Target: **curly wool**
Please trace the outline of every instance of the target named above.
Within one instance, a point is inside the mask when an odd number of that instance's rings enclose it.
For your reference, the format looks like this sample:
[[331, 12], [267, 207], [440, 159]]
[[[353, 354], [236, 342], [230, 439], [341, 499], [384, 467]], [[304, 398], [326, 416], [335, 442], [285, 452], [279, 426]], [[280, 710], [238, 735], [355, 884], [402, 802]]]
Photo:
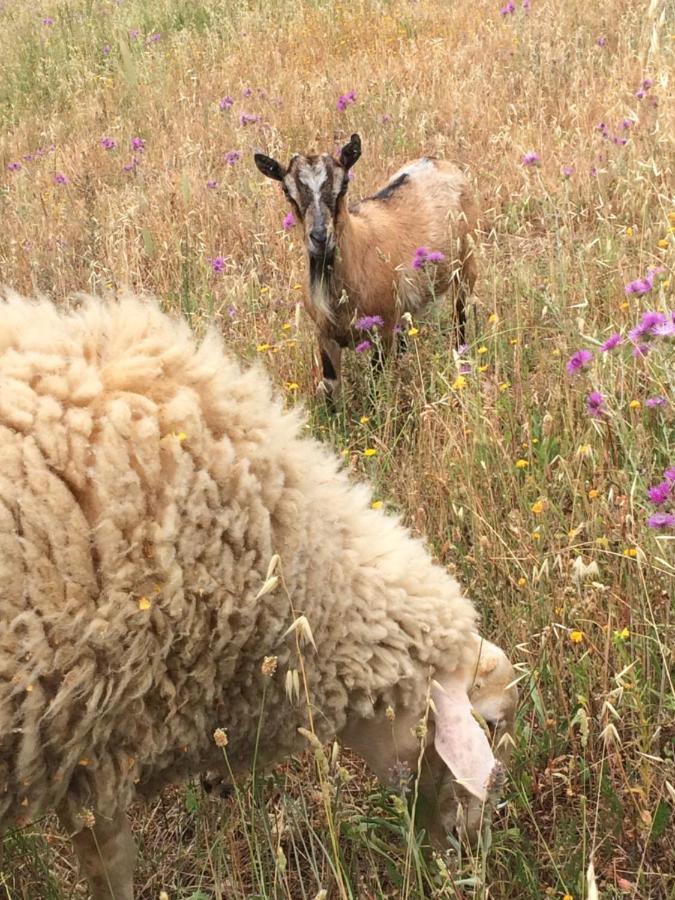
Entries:
[[[372, 715], [378, 704], [423, 702], [429, 667], [452, 670], [463, 663], [468, 633], [475, 630], [475, 611], [456, 583], [394, 519], [370, 508], [369, 490], [351, 483], [332, 455], [313, 439], [300, 437], [301, 418], [284, 411], [261, 371], [239, 369], [212, 331], [199, 345], [186, 325], [160, 312], [156, 304], [129, 297], [109, 305], [91, 297], [68, 313], [43, 300], [30, 301], [6, 292], [0, 304], [0, 831], [61, 806], [75, 822], [83, 809], [112, 810], [223, 759], [212, 738], [216, 726], [228, 729], [228, 754], [234, 767], [251, 765], [264, 683], [267, 691], [262, 734], [262, 759], [272, 761], [302, 745], [296, 728], [307, 725], [306, 703], [289, 703], [284, 688], [286, 670], [297, 667], [296, 637], [286, 631], [300, 613], [308, 618], [317, 648], [303, 651], [318, 735], [336, 734], [349, 714]], [[274, 553], [280, 554], [283, 586], [256, 600]], [[279, 656], [279, 672], [270, 680], [260, 672], [264, 656]]]

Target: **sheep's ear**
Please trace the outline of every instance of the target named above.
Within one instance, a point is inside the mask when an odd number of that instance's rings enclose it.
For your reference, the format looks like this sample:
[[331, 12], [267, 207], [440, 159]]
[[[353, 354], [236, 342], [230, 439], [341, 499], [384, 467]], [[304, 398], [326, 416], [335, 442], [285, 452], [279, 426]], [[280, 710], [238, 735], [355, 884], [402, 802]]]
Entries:
[[254, 158], [256, 165], [263, 175], [278, 181], [283, 181], [286, 172], [278, 161], [260, 152], [255, 152]]
[[457, 780], [472, 794], [484, 802], [488, 793], [487, 788], [497, 764], [485, 733], [472, 714], [472, 708], [464, 685], [458, 677], [445, 678], [442, 686], [434, 682], [432, 697], [435, 709], [435, 749]]
[[340, 153], [340, 163], [347, 171], [355, 164], [361, 155], [362, 150], [360, 138], [358, 134], [352, 134], [350, 141], [342, 149]]

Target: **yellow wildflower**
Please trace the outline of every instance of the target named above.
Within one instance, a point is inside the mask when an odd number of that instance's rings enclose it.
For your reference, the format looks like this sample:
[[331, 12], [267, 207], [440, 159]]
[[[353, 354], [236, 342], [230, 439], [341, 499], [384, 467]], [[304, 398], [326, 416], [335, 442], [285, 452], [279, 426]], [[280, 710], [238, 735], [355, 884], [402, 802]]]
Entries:
[[623, 554], [625, 556], [631, 558], [636, 558], [637, 556], [637, 549], [633, 547], [628, 548], [624, 549]]
[[146, 611], [150, 609], [152, 605], [150, 600], [145, 596], [141, 596], [138, 601], [138, 608], [142, 611]]
[[181, 431], [176, 434], [177, 441], [181, 442], [185, 441], [188, 437], [187, 433], [183, 431]]
[[272, 345], [268, 343], [261, 343], [257, 345], [256, 350], [258, 352], [264, 352], [270, 350]]
[[299, 384], [295, 382], [287, 382], [285, 386], [286, 386], [286, 389], [291, 391], [295, 391], [299, 389]]
[[373, 448], [367, 448], [363, 451], [363, 455], [366, 457], [372, 457], [377, 454], [377, 450]]
[[486, 346], [482, 345], [477, 350], [478, 355], [482, 355], [488, 352], [488, 348]]
[[360, 417], [360, 424], [363, 425], [367, 424], [370, 420], [370, 417], [364, 415]]
[[482, 365], [478, 367], [478, 371], [481, 373], [483, 373], [488, 370], [488, 365], [486, 364], [487, 365]]
[[282, 330], [286, 331], [290, 330], [292, 326], [291, 325], [290, 323], [284, 323], [282, 326]]
[[589, 444], [580, 445], [577, 451], [577, 455], [583, 458], [589, 456], [592, 452], [592, 446]]
[[408, 329], [407, 334], [410, 336], [414, 336], [418, 334], [419, 333], [419, 329], [415, 327], [412, 327]]
[[517, 582], [518, 587], [520, 588], [524, 587], [527, 583], [527, 578], [525, 577], [520, 577]]
[[629, 305], [628, 301], [623, 301], [620, 305], [620, 309], [624, 310], [629, 309], [630, 303]]
[[494, 324], [498, 322], [498, 317], [496, 313], [492, 313], [488, 318], [488, 322], [491, 324]]
[[533, 531], [531, 534], [531, 538], [535, 541], [539, 541], [541, 538], [541, 533], [537, 531]]
[[629, 406], [632, 409], [640, 409], [641, 407], [641, 403], [639, 400], [635, 399], [630, 401]]
[[452, 390], [463, 390], [466, 386], [466, 378], [462, 375], [458, 375], [452, 385]]
[[383, 500], [376, 500], [371, 503], [371, 508], [374, 509], [378, 509], [382, 508], [383, 504]]
[[524, 469], [528, 467], [529, 466], [529, 462], [525, 459], [521, 458], [517, 460], [515, 464], [516, 468], [520, 469]]
[[260, 291], [261, 294], [265, 294], [269, 292], [270, 289], [269, 286], [263, 286]]
[[581, 643], [584, 639], [584, 633], [579, 630], [573, 630], [570, 634], [570, 640], [574, 643]]
[[669, 221], [674, 224], [675, 224], [675, 210], [671, 210], [673, 211], [669, 211], [668, 215]]
[[588, 492], [588, 497], [590, 500], [597, 499], [600, 493], [599, 490], [595, 489], [590, 489]]
[[544, 502], [540, 499], [534, 503], [531, 507], [531, 511], [537, 515], [541, 514], [544, 510]]
[[516, 345], [518, 344], [518, 340], [517, 338], [514, 338], [510, 339], [510, 344], [512, 345]]
[[629, 227], [626, 228], [626, 236], [628, 237], [632, 237], [634, 233], [633, 228], [629, 226]]
[[661, 239], [657, 242], [657, 246], [661, 249], [668, 249], [669, 245], [669, 243], [667, 239]]
[[574, 899], [573, 895], [569, 894], [565, 894], [564, 896], [563, 894], [562, 900], [574, 900]]
[[294, 290], [301, 290], [302, 288], [302, 284], [298, 283], [297, 283], [292, 286], [293, 291]]
[[630, 635], [630, 632], [628, 628], [624, 626], [624, 628], [620, 631], [614, 631], [614, 637], [619, 640], [624, 641], [628, 639]]
[[609, 545], [609, 541], [607, 537], [603, 536], [596, 538], [596, 544], [600, 546], [604, 549], [608, 549]]
[[499, 390], [503, 392], [509, 389], [510, 387], [511, 386], [509, 382], [503, 382], [499, 384]]
[[533, 438], [532, 439], [532, 443], [533, 445], [537, 445], [539, 442], [539, 438], [535, 437]]

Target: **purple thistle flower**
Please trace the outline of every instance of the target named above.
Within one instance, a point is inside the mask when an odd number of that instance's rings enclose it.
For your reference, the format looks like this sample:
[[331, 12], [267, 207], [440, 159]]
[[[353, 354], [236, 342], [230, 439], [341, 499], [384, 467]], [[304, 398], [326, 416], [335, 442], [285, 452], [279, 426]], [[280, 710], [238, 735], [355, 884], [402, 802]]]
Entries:
[[623, 339], [620, 333], [613, 333], [600, 347], [600, 352], [607, 352], [613, 349], [622, 343], [623, 343]]
[[283, 220], [282, 226], [285, 231], [288, 231], [293, 228], [296, 224], [296, 220], [294, 215], [292, 211], [289, 211]]
[[644, 278], [635, 280], [625, 285], [624, 290], [627, 295], [635, 294], [640, 295], [646, 294], [653, 288], [656, 275], [665, 272], [663, 267], [657, 268], [650, 268], [647, 274]]
[[355, 352], [362, 353], [370, 349], [372, 345], [369, 340], [364, 340], [355, 346]]
[[661, 407], [666, 405], [668, 401], [666, 397], [658, 395], [646, 399], [645, 404], [646, 407], [653, 408]]
[[591, 361], [593, 355], [589, 350], [581, 349], [573, 354], [568, 361], [566, 365], [567, 372], [570, 374], [575, 374], [584, 367]]
[[617, 136], [613, 136], [611, 139], [612, 143], [619, 146], [624, 146], [627, 144], [628, 140], [629, 139]]
[[7, 165], [7, 169], [10, 171], [18, 171], [22, 169], [22, 165], [21, 162], [15, 161], [12, 162]]
[[137, 136], [132, 138], [130, 143], [131, 149], [135, 152], [143, 153], [145, 149], [145, 140], [142, 138]]
[[211, 260], [211, 265], [212, 269], [215, 274], [220, 274], [225, 270], [226, 258], [219, 255]]
[[259, 122], [262, 117], [256, 114], [251, 114], [244, 112], [242, 112], [239, 117], [239, 123], [241, 126], [245, 126]]
[[632, 354], [633, 358], [640, 358], [646, 356], [650, 351], [651, 347], [647, 344], [641, 343], [643, 344], [637, 344], [633, 347]]
[[647, 91], [652, 87], [653, 83], [651, 79], [644, 79], [641, 84], [641, 88], [645, 91]]
[[24, 161], [28, 162], [32, 162], [34, 159], [34, 155], [29, 153], [23, 156]]
[[129, 38], [132, 42], [137, 40], [140, 34], [140, 30], [138, 29], [131, 29], [128, 33]]
[[110, 53], [111, 49], [109, 44], [105, 44], [104, 46], [103, 44], [102, 51], [104, 56], [108, 56]]
[[609, 138], [609, 131], [608, 127], [605, 122], [601, 122], [596, 126], [596, 130], [599, 131], [604, 138]]
[[253, 89], [247, 86], [248, 87], [243, 88], [241, 93], [243, 97], [250, 97], [253, 93]]
[[523, 9], [526, 13], [529, 12], [531, 3], [530, 0], [523, 0], [523, 1], [522, 5]]
[[227, 311], [228, 316], [232, 319], [236, 318], [237, 311], [235, 306], [230, 306]]
[[439, 251], [432, 251], [427, 254], [426, 261], [429, 262], [436, 263], [441, 261], [445, 259], [445, 255]]
[[628, 335], [631, 341], [636, 342], [643, 338], [654, 334], [654, 329], [659, 326], [666, 324], [667, 320], [665, 315], [657, 311], [648, 311], [642, 314], [639, 324], [629, 331]]
[[384, 321], [382, 317], [378, 315], [374, 315], [372, 316], [365, 316], [359, 319], [355, 323], [355, 327], [361, 331], [367, 331], [373, 328], [384, 326]]
[[99, 143], [105, 150], [109, 151], [115, 149], [118, 145], [116, 140], [110, 137], [102, 137]]
[[601, 36], [597, 38], [596, 42], [597, 46], [601, 47], [605, 47], [607, 45], [607, 41], [606, 37], [602, 36]]
[[574, 166], [569, 165], [561, 166], [561, 173], [564, 177], [569, 178], [574, 174], [575, 170]]
[[504, 17], [515, 12], [515, 4], [510, 0], [505, 6], [500, 9], [500, 15]]
[[640, 89], [639, 90], [635, 92], [635, 97], [639, 100], [644, 99], [645, 95], [646, 97], [646, 93], [644, 90]]
[[664, 478], [671, 483], [675, 482], [675, 467], [668, 467], [664, 472]]
[[42, 25], [47, 27], [55, 25], [54, 24], [54, 20], [51, 16], [46, 16], [42, 18]]
[[225, 161], [228, 165], [233, 166], [241, 159], [241, 155], [240, 151], [236, 150], [229, 150], [224, 156]]
[[625, 130], [632, 128], [635, 123], [632, 119], [624, 118], [622, 122], [622, 128]]
[[393, 117], [390, 114], [386, 113], [381, 116], [381, 120], [383, 124], [387, 124], [387, 123], [391, 122]]
[[219, 186], [217, 180], [213, 179], [209, 179], [206, 183], [206, 187], [211, 190], [215, 189]]
[[648, 527], [656, 529], [671, 527], [675, 527], [675, 514], [660, 512], [652, 515], [648, 518], [647, 523]]
[[606, 411], [604, 407], [605, 398], [601, 392], [593, 391], [586, 397], [586, 406], [588, 415], [592, 418], [600, 418]]
[[134, 156], [129, 162], [123, 165], [123, 171], [128, 172], [133, 172], [137, 167], [140, 161]]
[[345, 111], [348, 106], [356, 102], [357, 96], [355, 91], [353, 90], [348, 92], [340, 95], [336, 103], [336, 108], [340, 111]]
[[539, 166], [541, 163], [541, 158], [539, 154], [535, 151], [531, 151], [522, 156], [522, 165], [526, 167]]
[[161, 35], [158, 31], [146, 37], [146, 44], [155, 43], [159, 42], [161, 39]]
[[69, 183], [69, 179], [64, 173], [60, 172], [56, 172], [53, 177], [54, 184], [61, 185], [66, 185]]
[[647, 491], [647, 495], [649, 502], [656, 506], [663, 505], [670, 497], [672, 485], [670, 481], [664, 480], [663, 482], [651, 487]]
[[228, 110], [234, 105], [234, 101], [232, 97], [228, 95], [221, 98], [219, 102], [219, 108], [223, 111]]

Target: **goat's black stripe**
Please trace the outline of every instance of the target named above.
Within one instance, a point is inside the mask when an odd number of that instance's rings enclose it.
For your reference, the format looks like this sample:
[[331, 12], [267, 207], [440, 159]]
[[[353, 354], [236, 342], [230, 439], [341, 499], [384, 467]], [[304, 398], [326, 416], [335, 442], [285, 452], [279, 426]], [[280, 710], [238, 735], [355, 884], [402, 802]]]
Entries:
[[409, 180], [409, 173], [404, 173], [387, 185], [377, 193], [368, 199], [377, 200], [388, 200], [394, 195], [397, 190]]
[[323, 377], [332, 380], [337, 380], [337, 375], [330, 358], [326, 351], [322, 350], [321, 354]]

